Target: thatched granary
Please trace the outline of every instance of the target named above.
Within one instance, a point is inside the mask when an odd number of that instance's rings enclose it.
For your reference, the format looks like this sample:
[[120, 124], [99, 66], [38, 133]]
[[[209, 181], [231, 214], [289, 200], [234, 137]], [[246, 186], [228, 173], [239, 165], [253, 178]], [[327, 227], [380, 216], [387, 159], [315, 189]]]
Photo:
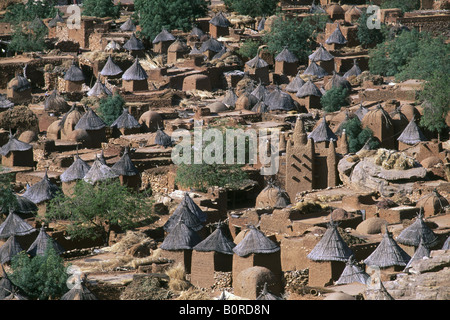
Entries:
[[309, 79], [298, 91], [295, 97], [304, 99], [305, 101], [304, 105], [308, 110], [312, 108], [316, 109], [320, 109], [322, 108], [320, 100], [321, 96], [322, 98], [322, 93], [318, 87], [313, 83], [311, 79]]
[[144, 91], [148, 90], [148, 76], [146, 72], [142, 67], [139, 61], [139, 58], [136, 58], [133, 64], [123, 73], [122, 77], [123, 83], [122, 81], [122, 86], [125, 91], [133, 92], [136, 91]]
[[118, 178], [118, 175], [109, 167], [106, 164], [102, 163], [101, 159], [97, 156], [96, 159], [89, 170], [86, 174], [83, 179], [86, 182], [94, 185], [98, 182]]
[[299, 75], [299, 73], [297, 73], [297, 74], [289, 83], [285, 88], [285, 91], [292, 93], [297, 93], [300, 89], [305, 83], [305, 82]]
[[6, 95], [4, 95], [0, 94], [0, 112], [8, 109], [14, 107], [14, 103], [6, 98]]
[[232, 269], [233, 249], [236, 245], [231, 238], [225, 224], [221, 222], [219, 222], [215, 231], [195, 246], [193, 248], [192, 256], [191, 281], [194, 285], [202, 287], [209, 287], [213, 285], [215, 281], [215, 272], [230, 272]]
[[264, 84], [269, 84], [270, 80], [269, 79], [269, 64], [264, 60], [257, 54], [255, 57], [245, 63], [245, 71], [249, 73], [250, 77], [254, 80], [260, 81]]
[[56, 241], [49, 236], [45, 231], [45, 227], [43, 225], [40, 229], [39, 233], [35, 240], [30, 246], [27, 251], [28, 254], [32, 257], [39, 255], [40, 256], [44, 255], [47, 250], [48, 250], [49, 246], [52, 246], [56, 253], [56, 254], [60, 255], [61, 254], [65, 251], [63, 247]]
[[439, 243], [438, 238], [431, 228], [430, 229], [423, 219], [423, 215], [420, 213], [412, 224], [407, 227], [397, 236], [396, 241], [399, 243], [410, 246], [418, 247], [421, 241], [423, 245], [429, 248], [435, 247]]
[[303, 73], [303, 75], [312, 76], [314, 76], [320, 79], [329, 74], [326, 70], [316, 63], [317, 62], [312, 61]]
[[88, 96], [91, 97], [104, 97], [112, 95], [112, 94], [111, 90], [108, 89], [106, 85], [101, 82], [100, 78], [97, 78], [97, 79], [94, 85], [87, 93]]
[[210, 78], [208, 75], [204, 74], [194, 74], [187, 76], [183, 79], [182, 90], [185, 91], [201, 90], [204, 91], [212, 91], [212, 87]]
[[269, 94], [270, 93], [266, 87], [259, 81], [258, 85], [251, 91], [251, 94], [258, 99], [260, 99], [265, 100], [266, 98]]
[[78, 181], [83, 179], [90, 169], [90, 166], [76, 154], [74, 157], [74, 161], [71, 166], [70, 166], [60, 175], [60, 179], [62, 183], [62, 189], [64, 194], [68, 195], [72, 194], [74, 186]]
[[[320, 44], [319, 48], [310, 55], [308, 56], [311, 68], [315, 68], [319, 70], [308, 70], [309, 74], [320, 74], [319, 78], [323, 77], [324, 73], [323, 70], [328, 74], [332, 73], [335, 69], [334, 60], [335, 57], [331, 54], [324, 48], [323, 44]], [[311, 66], [312, 62], [316, 64]], [[316, 68], [319, 67], [320, 69]]]
[[74, 60], [72, 64], [70, 67], [66, 72], [64, 76], [65, 84], [64, 90], [67, 92], [80, 92], [82, 89], [82, 85], [85, 81], [85, 77], [82, 70], [75, 64]]
[[343, 78], [347, 79], [350, 77], [355, 77], [359, 76], [362, 72], [358, 65], [358, 63], [356, 59], [353, 59], [353, 66], [348, 71], [344, 73]]
[[154, 137], [154, 144], [161, 146], [165, 148], [172, 147], [173, 143], [171, 136], [170, 136], [161, 128], [159, 128], [156, 133]]
[[135, 119], [133, 115], [130, 114], [127, 108], [124, 108], [122, 113], [110, 126], [113, 130], [113, 135], [116, 136], [134, 134], [139, 133], [141, 129], [141, 124]]
[[288, 194], [283, 190], [279, 187], [270, 182], [258, 195], [256, 199], [255, 208], [266, 208], [268, 207], [273, 208], [284, 208], [290, 204], [290, 199]]
[[342, 285], [349, 284], [357, 282], [358, 283], [366, 284], [370, 277], [363, 269], [358, 266], [354, 260], [352, 256], [354, 255], [350, 256], [342, 273], [339, 278], [336, 282], [335, 284], [338, 285]]
[[312, 139], [315, 143], [324, 142], [328, 142], [337, 141], [338, 139], [337, 137], [330, 128], [326, 120], [326, 119], [325, 115], [322, 119], [314, 129], [307, 135], [308, 139]]
[[141, 179], [139, 171], [131, 160], [128, 147], [126, 147], [122, 156], [111, 168], [119, 177], [119, 179], [122, 185], [126, 185], [132, 188], [139, 189], [141, 184]]
[[180, 40], [181, 39], [177, 39], [176, 41], [171, 44], [168, 48], [167, 59], [167, 64], [171, 64], [176, 63], [178, 59], [180, 59], [184, 57], [190, 52], [189, 48], [185, 42]]
[[38, 214], [44, 214], [46, 210], [47, 203], [61, 192], [61, 189], [55, 184], [51, 182], [49, 178], [46, 170], [42, 179], [38, 182], [26, 189], [22, 196], [30, 200], [38, 206]]
[[416, 207], [424, 209], [423, 210], [424, 217], [429, 217], [441, 213], [445, 212], [445, 208], [449, 205], [449, 201], [436, 190], [433, 190], [432, 192], [421, 197], [416, 203]]
[[136, 58], [144, 55], [145, 46], [144, 45], [142, 41], [138, 39], [134, 33], [133, 33], [130, 38], [123, 46], [124, 49], [128, 50], [131, 55]]
[[2, 160], [1, 162], [3, 166], [10, 167], [18, 166], [25, 167], [34, 167], [33, 149], [32, 145], [21, 141], [17, 139], [14, 135], [10, 133], [8, 142], [0, 148], [0, 153], [2, 156]]
[[0, 248], [0, 262], [1, 264], [5, 264], [10, 263], [10, 262], [14, 256], [15, 256], [22, 251], [24, 250], [17, 239], [16, 235], [11, 235], [8, 239]]
[[325, 89], [328, 90], [338, 87], [339, 88], [344, 88], [350, 91], [352, 88], [351, 84], [343, 77], [341, 76], [337, 73], [333, 71], [333, 75], [332, 76], [328, 81], [325, 86]]
[[86, 107], [87, 110], [78, 121], [75, 126], [75, 130], [85, 130], [90, 138], [90, 143], [86, 143], [86, 147], [96, 148], [101, 146], [101, 143], [106, 141], [106, 124], [95, 112], [92, 108]]
[[251, 111], [257, 113], [265, 113], [269, 111], [269, 107], [268, 106], [263, 100], [264, 99], [259, 99], [259, 101], [252, 107]]
[[363, 262], [368, 266], [373, 266], [381, 268], [385, 268], [394, 267], [394, 271], [396, 267], [405, 267], [411, 258], [397, 243], [392, 237], [391, 233], [388, 230], [386, 225], [382, 241], [380, 243], [377, 247]]
[[325, 40], [325, 42], [327, 45], [331, 45], [334, 49], [338, 48], [347, 44], [348, 41], [347, 40], [344, 35], [343, 35], [338, 22], [336, 22], [336, 28], [332, 34]]
[[298, 103], [293, 100], [292, 96], [287, 93], [282, 91], [279, 87], [276, 87], [271, 93], [267, 95], [264, 101], [267, 106], [269, 111], [285, 111], [285, 112], [299, 109]]
[[216, 38], [223, 37], [229, 35], [229, 28], [231, 25], [230, 21], [226, 17], [223, 12], [220, 12], [212, 18], [209, 22], [209, 30], [212, 37]]
[[16, 104], [27, 103], [31, 102], [32, 98], [31, 91], [31, 84], [25, 76], [19, 75], [17, 72], [16, 75], [12, 80], [8, 82], [7, 87], [7, 98], [12, 102]]
[[101, 76], [106, 77], [115, 77], [119, 75], [123, 72], [121, 68], [116, 64], [115, 63], [112, 58], [110, 54], [106, 62], [100, 73]]
[[426, 257], [430, 257], [430, 251], [429, 247], [425, 245], [423, 239], [419, 242], [419, 244], [412, 257], [408, 263], [405, 267], [404, 271], [408, 271], [414, 261], [419, 261]]
[[60, 300], [98, 300], [96, 296], [87, 288], [85, 284], [86, 280], [86, 275], [83, 279], [81, 277], [77, 279], [77, 283], [74, 284], [72, 288], [61, 297]]
[[[51, 130], [54, 137], [51, 137], [56, 140], [57, 139], [67, 140], [71, 133], [75, 130], [75, 126], [82, 117], [82, 113], [78, 109], [75, 103], [74, 103], [71, 108], [62, 118], [59, 122], [57, 126], [55, 124], [55, 131]], [[54, 122], [53, 124], [50, 126], [53, 126]]]
[[128, 18], [120, 27], [119, 29], [124, 32], [132, 32], [136, 31], [136, 26], [133, 22], [131, 18]]
[[66, 100], [60, 95], [59, 94], [57, 90], [56, 89], [45, 99], [44, 106], [44, 110], [50, 113], [55, 113], [53, 114], [57, 115], [63, 114], [70, 110], [70, 107]]
[[199, 50], [199, 51], [207, 57], [207, 59], [211, 60], [214, 56], [224, 48], [224, 45], [220, 42], [214, 38], [213, 37], [203, 42]]
[[10, 211], [6, 219], [0, 225], [0, 239], [7, 239], [12, 236], [23, 236], [28, 235], [33, 233], [37, 230], [34, 228], [24, 220], [11, 210]]
[[187, 192], [184, 193], [183, 199], [174, 211], [163, 227], [165, 231], [170, 233], [175, 226], [179, 220], [183, 220], [183, 223], [187, 225], [191, 230], [198, 231], [202, 229], [207, 218], [207, 214], [194, 202]]
[[162, 117], [159, 113], [155, 111], [150, 110], [145, 112], [144, 112], [139, 119], [138, 123], [139, 122], [145, 131], [150, 132], [155, 132], [160, 128], [164, 128], [164, 122]]
[[[14, 194], [17, 200], [16, 206], [14, 208], [14, 212], [19, 214], [23, 217], [24, 216], [30, 216], [28, 215], [34, 216], [38, 210], [38, 208], [35, 203], [28, 199], [18, 194]], [[4, 214], [9, 212], [8, 208], [2, 209], [4, 208], [1, 208], [1, 212], [5, 213]]]
[[169, 46], [176, 40], [175, 38], [170, 32], [163, 28], [163, 30], [154, 38], [152, 42], [153, 46], [153, 51], [156, 53], [162, 54], [166, 54]]
[[297, 74], [298, 62], [299, 61], [296, 55], [290, 51], [288, 49], [286, 45], [281, 52], [277, 55], [275, 57], [275, 73], [278, 74], [283, 74], [289, 76], [294, 76]]
[[399, 142], [399, 150], [402, 150], [423, 141], [427, 141], [427, 139], [417, 124], [414, 117], [413, 117], [406, 127], [397, 139]]

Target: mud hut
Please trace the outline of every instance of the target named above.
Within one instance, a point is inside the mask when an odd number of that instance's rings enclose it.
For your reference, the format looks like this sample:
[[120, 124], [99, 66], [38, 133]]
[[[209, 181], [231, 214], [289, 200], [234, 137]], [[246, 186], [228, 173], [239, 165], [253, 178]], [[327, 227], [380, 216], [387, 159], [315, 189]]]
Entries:
[[330, 128], [326, 120], [326, 117], [324, 116], [317, 126], [313, 129], [311, 133], [309, 133], [307, 137], [308, 139], [312, 139], [315, 143], [324, 142], [330, 142], [337, 141], [337, 137]]
[[174, 260], [175, 264], [180, 263], [184, 268], [186, 273], [189, 274], [191, 273], [191, 269], [192, 249], [202, 240], [198, 233], [185, 224], [183, 219], [181, 216], [165, 238], [160, 247], [163, 251], [162, 255], [170, 260]]
[[250, 77], [254, 80], [259, 81], [264, 84], [268, 84], [270, 83], [269, 76], [269, 64], [264, 60], [257, 54], [255, 57], [245, 63], [245, 66], [244, 71], [249, 73]]
[[257, 113], [265, 113], [269, 111], [269, 107], [268, 106], [263, 100], [264, 99], [259, 99], [259, 101], [252, 107], [251, 111]]
[[344, 269], [338, 280], [334, 283], [337, 285], [343, 285], [357, 282], [358, 283], [366, 284], [370, 277], [363, 269], [358, 266], [354, 260], [353, 255], [351, 255], [348, 260]]
[[318, 65], [317, 66], [324, 70], [328, 74], [332, 73], [335, 69], [334, 60], [335, 57], [326, 50], [322, 44], [320, 44], [318, 48], [312, 54], [308, 56], [310, 63], [314, 62]]
[[141, 124], [135, 119], [133, 115], [130, 114], [127, 108], [124, 108], [122, 113], [110, 126], [113, 130], [113, 137], [117, 137], [121, 135], [125, 135], [136, 134], [140, 132], [141, 128]]
[[240, 232], [244, 232], [244, 237], [233, 249], [234, 252], [232, 274], [233, 281], [236, 279], [240, 272], [251, 267], [258, 266], [268, 268], [279, 279], [281, 279], [281, 264], [280, 249], [279, 245], [270, 239], [261, 231], [251, 224], [246, 229]]
[[31, 102], [32, 98], [32, 89], [30, 83], [25, 76], [20, 75], [17, 72], [15, 76], [11, 81], [8, 82], [7, 87], [6, 97], [11, 101], [16, 104], [25, 104]]
[[345, 268], [345, 264], [353, 253], [339, 233], [336, 223], [331, 218], [327, 228], [327, 229], [322, 237], [307, 256], [310, 261], [309, 285], [314, 286], [324, 286], [333, 281], [337, 281]]
[[124, 32], [135, 32], [136, 30], [136, 26], [133, 22], [131, 18], [129, 18], [120, 26], [120, 30]]
[[417, 124], [414, 117], [413, 117], [406, 127], [397, 139], [399, 143], [399, 150], [403, 150], [423, 141], [427, 141], [427, 139]]
[[264, 102], [268, 107], [268, 111], [282, 111], [287, 112], [293, 110], [297, 110], [299, 109], [298, 105], [288, 93], [284, 92], [278, 87], [277, 87], [267, 96]]
[[112, 169], [102, 162], [98, 156], [97, 155], [96, 159], [89, 170], [86, 174], [83, 179], [86, 182], [94, 185], [98, 182], [118, 178], [118, 176]]
[[144, 91], [148, 90], [148, 76], [146, 72], [142, 67], [140, 63], [138, 58], [136, 58], [132, 66], [125, 71], [122, 76], [123, 81], [122, 86], [125, 91], [131, 92], [140, 91]]
[[0, 94], [0, 112], [4, 111], [13, 107], [14, 107], [14, 103], [6, 98], [6, 95], [4, 95]]
[[70, 107], [66, 100], [60, 95], [59, 94], [57, 90], [56, 89], [45, 99], [44, 106], [44, 110], [49, 113], [52, 113], [58, 116], [59, 115], [63, 114], [70, 110]]
[[284, 190], [277, 186], [273, 182], [269, 182], [267, 186], [259, 193], [256, 199], [255, 208], [285, 208], [291, 203], [289, 195]]
[[444, 197], [435, 189], [430, 193], [423, 196], [416, 202], [416, 207], [423, 209], [423, 213], [424, 217], [429, 217], [441, 213], [445, 212], [445, 208], [449, 205], [449, 201]]
[[292, 93], [297, 93], [300, 89], [305, 83], [305, 82], [299, 75], [299, 73], [297, 73], [297, 74], [290, 82], [285, 88], [285, 91]]
[[0, 248], [0, 263], [3, 264], [9, 264], [12, 259], [15, 256], [19, 253], [24, 250], [15, 235], [11, 235], [8, 239]]
[[312, 108], [318, 109], [322, 108], [321, 104], [320, 99], [322, 96], [322, 94], [318, 87], [309, 79], [300, 89], [296, 94], [296, 98], [301, 98], [305, 100], [304, 104], [305, 106], [308, 110]]
[[232, 268], [233, 253], [233, 249], [236, 245], [233, 241], [224, 223], [220, 222], [217, 225], [216, 230], [209, 235], [209, 236], [193, 247], [192, 257], [191, 278], [192, 283], [197, 286], [207, 288], [215, 284], [215, 272], [231, 272]]
[[[58, 125], [59, 131], [59, 136], [61, 140], [68, 140], [69, 137], [75, 129], [75, 127], [79, 120], [82, 118], [82, 114], [78, 109], [75, 103], [74, 103], [71, 108], [67, 113], [65, 113]], [[58, 132], [57, 135], [58, 137]]]
[[392, 271], [399, 271], [403, 269], [407, 264], [411, 258], [397, 243], [392, 237], [391, 233], [388, 230], [386, 225], [384, 234], [382, 240], [377, 247], [364, 261], [365, 264], [370, 267], [373, 266], [385, 269], [392, 267], [394, 270]]
[[46, 211], [48, 202], [60, 193], [61, 189], [55, 184], [51, 182], [49, 178], [47, 172], [46, 168], [43, 178], [38, 182], [28, 188], [22, 196], [30, 200], [38, 206], [38, 215], [43, 215]]
[[270, 93], [264, 85], [263, 85], [260, 80], [258, 84], [251, 92], [251, 94], [259, 100], [260, 99], [265, 100], [266, 98], [269, 94]]
[[122, 73], [123, 71], [113, 60], [110, 54], [105, 64], [100, 73], [100, 75], [107, 78], [109, 77], [113, 78], [116, 77]]
[[141, 177], [139, 171], [131, 160], [128, 147], [126, 147], [122, 156], [111, 168], [114, 173], [119, 176], [120, 183], [136, 190], [140, 189], [141, 183]]
[[24, 220], [11, 210], [10, 211], [6, 219], [0, 225], [0, 239], [7, 239], [13, 236], [25, 236], [33, 233], [37, 230], [34, 228]]
[[423, 214], [419, 213], [414, 222], [410, 225], [401, 231], [401, 232], [396, 238], [397, 242], [404, 245], [418, 247], [421, 241], [424, 246], [430, 248], [435, 247], [439, 242], [438, 238], [436, 235], [425, 222], [423, 218]]
[[70, 67], [66, 72], [64, 76], [65, 83], [64, 90], [67, 92], [81, 92], [82, 90], [82, 86], [85, 80], [85, 77], [82, 70], [75, 64], [75, 61], [73, 61], [71, 66]]
[[348, 71], [344, 73], [343, 78], [347, 79], [350, 77], [355, 77], [359, 76], [362, 72], [358, 65], [358, 63], [356, 59], [353, 59], [353, 66]]
[[185, 192], [183, 198], [163, 227], [165, 231], [170, 233], [177, 223], [181, 219], [186, 226], [195, 231], [199, 231], [202, 229], [207, 218], [207, 214], [194, 202], [187, 192]]
[[222, 11], [220, 12], [212, 18], [209, 22], [209, 30], [212, 37], [217, 38], [227, 36], [229, 35], [229, 28], [231, 25], [230, 21], [226, 18]]
[[10, 132], [8, 142], [0, 148], [0, 153], [2, 156], [1, 164], [6, 167], [13, 167], [17, 166], [22, 167], [34, 167], [34, 163], [33, 148], [30, 144], [23, 142], [19, 140]]
[[152, 42], [153, 46], [153, 52], [161, 54], [167, 54], [168, 47], [176, 40], [174, 36], [168, 31], [164, 28], [153, 40]]
[[172, 64], [176, 63], [178, 59], [181, 59], [185, 57], [190, 51], [188, 47], [185, 42], [180, 40], [181, 39], [177, 39], [176, 41], [171, 44], [168, 48], [167, 59], [167, 64]]
[[86, 147], [96, 148], [101, 146], [101, 143], [106, 141], [106, 124], [95, 112], [92, 108], [86, 107], [87, 110], [78, 121], [75, 126], [75, 130], [85, 130], [90, 138], [90, 143], [86, 143]]
[[135, 33], [133, 33], [130, 38], [123, 46], [123, 48], [129, 51], [130, 55], [131, 55], [136, 58], [144, 56], [144, 52], [145, 48], [143, 42], [136, 37]]
[[372, 130], [375, 139], [376, 137], [380, 143], [379, 147], [389, 149], [395, 149], [395, 139], [394, 141], [395, 130], [394, 125], [390, 116], [379, 103], [376, 107], [371, 110], [365, 115], [361, 121], [363, 128], [367, 127]]
[[82, 180], [89, 171], [90, 170], [90, 166], [76, 154], [74, 157], [74, 161], [71, 166], [70, 166], [60, 175], [60, 179], [62, 183], [62, 190], [65, 195], [71, 195], [75, 186], [78, 181]]
[[[18, 194], [14, 194], [17, 200], [16, 206], [14, 208], [14, 212], [20, 214], [21, 217], [30, 216], [35, 216], [38, 210], [38, 208], [35, 203], [28, 199]], [[2, 207], [2, 211], [3, 213], [7, 213], [9, 212], [5, 209], [4, 211]]]
[[290, 76], [294, 76], [297, 74], [298, 62], [299, 61], [295, 54], [288, 50], [287, 46], [285, 46], [281, 52], [277, 55], [275, 57], [275, 73]]
[[209, 39], [203, 42], [199, 50], [199, 51], [207, 57], [207, 59], [211, 60], [214, 56], [224, 48], [224, 45], [220, 42], [214, 38], [209, 38]]
[[336, 22], [336, 28], [332, 34], [325, 40], [325, 43], [330, 46], [331, 49], [335, 50], [341, 48], [346, 45], [348, 41], [347, 40], [342, 33], [340, 26], [338, 22]]
[[87, 95], [91, 97], [104, 97], [112, 95], [112, 93], [106, 86], [106, 85], [101, 82], [100, 78], [97, 78], [96, 82], [92, 88], [87, 92]]
[[312, 61], [303, 73], [303, 75], [312, 76], [314, 76], [320, 79], [329, 74], [326, 70], [317, 64], [316, 62]]

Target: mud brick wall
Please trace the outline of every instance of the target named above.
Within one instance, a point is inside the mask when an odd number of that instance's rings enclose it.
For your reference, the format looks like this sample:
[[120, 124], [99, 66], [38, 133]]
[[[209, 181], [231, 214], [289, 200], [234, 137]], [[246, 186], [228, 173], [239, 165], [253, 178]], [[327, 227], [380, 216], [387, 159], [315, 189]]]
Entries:
[[157, 193], [161, 192], [162, 193], [166, 193], [171, 192], [174, 190], [170, 187], [169, 178], [167, 174], [170, 170], [168, 167], [162, 167], [160, 168], [156, 168], [145, 170], [142, 174], [142, 187], [146, 188], [150, 187], [153, 192]]
[[269, 254], [251, 254], [246, 257], [241, 257], [235, 254], [233, 257], [232, 272], [233, 283], [237, 278], [239, 274], [246, 269], [255, 266], [259, 266], [264, 267], [268, 269], [273, 272], [276, 278], [281, 280], [281, 267], [280, 251]]
[[328, 284], [332, 281], [337, 281], [342, 273], [345, 267], [345, 263], [343, 262], [331, 261], [333, 262], [315, 262], [310, 260], [309, 265], [309, 276], [308, 285], [314, 287], [318, 287], [316, 286], [322, 287]]
[[309, 264], [309, 260], [306, 255], [312, 250], [319, 240], [313, 236], [306, 236], [304, 237], [288, 237], [281, 239], [280, 245], [281, 249], [281, 267], [282, 271], [302, 270], [308, 268]]
[[214, 252], [202, 252], [193, 250], [192, 254], [191, 271], [191, 283], [198, 287], [208, 288], [214, 285], [215, 280], [214, 277]]
[[376, 89], [378, 90], [366, 90], [361, 93], [361, 101], [380, 101], [378, 100], [384, 101], [389, 100], [412, 101], [416, 101], [416, 96], [417, 90], [398, 90], [380, 89], [382, 90]]
[[408, 15], [406, 12], [404, 17], [399, 19], [399, 22], [409, 28], [415, 28], [421, 31], [427, 31], [432, 33], [435, 35], [448, 34], [448, 30], [450, 29], [450, 14], [432, 15], [415, 16], [411, 13]]

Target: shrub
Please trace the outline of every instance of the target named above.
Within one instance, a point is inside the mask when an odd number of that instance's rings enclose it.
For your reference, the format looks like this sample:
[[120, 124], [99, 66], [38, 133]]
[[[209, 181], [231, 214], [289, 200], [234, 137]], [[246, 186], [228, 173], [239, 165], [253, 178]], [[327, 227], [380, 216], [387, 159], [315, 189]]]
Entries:
[[120, 13], [120, 5], [114, 5], [114, 0], [83, 0], [83, 9], [82, 13], [84, 16], [103, 17], [108, 17], [117, 18]]
[[333, 87], [324, 94], [321, 98], [321, 103], [324, 110], [328, 112], [332, 112], [340, 110], [341, 107], [350, 105], [347, 99], [349, 94], [349, 92], [347, 88], [339, 87]]
[[258, 52], [258, 49], [260, 45], [259, 41], [247, 40], [243, 42], [241, 46], [238, 50], [238, 53], [243, 57], [248, 58], [252, 58], [256, 56]]
[[114, 94], [114, 95], [106, 97], [101, 99], [99, 103], [99, 107], [98, 111], [99, 115], [107, 125], [111, 125], [122, 113], [125, 105], [125, 101], [122, 96], [118, 94]]

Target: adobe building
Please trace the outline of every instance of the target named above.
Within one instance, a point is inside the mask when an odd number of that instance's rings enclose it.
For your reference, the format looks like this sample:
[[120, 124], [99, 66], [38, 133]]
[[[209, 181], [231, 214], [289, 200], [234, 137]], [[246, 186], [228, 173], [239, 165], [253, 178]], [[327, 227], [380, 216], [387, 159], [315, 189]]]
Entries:
[[74, 130], [76, 125], [81, 118], [82, 114], [78, 109], [75, 103], [74, 103], [71, 108], [62, 118], [56, 129], [60, 132], [55, 133], [57, 138], [59, 133], [59, 138], [62, 140], [69, 140], [69, 138]]
[[148, 91], [148, 76], [146, 72], [142, 67], [139, 62], [139, 58], [136, 58], [132, 66], [125, 71], [122, 76], [122, 87], [125, 91], [129, 92], [144, 91]]
[[[323, 46], [323, 44], [320, 44], [319, 48], [308, 57], [311, 65], [312, 62], [314, 62], [320, 67], [325, 70], [327, 74], [331, 74], [335, 69], [334, 56], [327, 51]], [[319, 75], [319, 78], [323, 77]]]
[[110, 126], [113, 130], [113, 137], [118, 137], [121, 135], [125, 135], [136, 134], [140, 132], [141, 130], [141, 126], [139, 122], [130, 114], [127, 108], [124, 108], [123, 112], [122, 113]]
[[212, 18], [209, 22], [209, 31], [212, 37], [218, 39], [216, 38], [227, 36], [229, 35], [229, 27], [232, 25], [222, 12], [220, 12]]
[[130, 55], [131, 55], [136, 58], [139, 57], [144, 57], [145, 55], [145, 48], [144, 44], [140, 40], [136, 38], [135, 34], [133, 33], [130, 38], [123, 46], [123, 48], [129, 51]]
[[85, 147], [94, 148], [101, 147], [101, 143], [107, 141], [106, 134], [106, 124], [91, 108], [87, 108], [87, 112], [81, 117], [75, 126], [75, 131], [84, 130], [88, 136], [89, 140], [85, 142]]
[[395, 143], [394, 138], [395, 130], [394, 125], [390, 116], [379, 103], [375, 108], [369, 111], [363, 118], [361, 122], [363, 127], [367, 127], [372, 130], [374, 137], [378, 139], [380, 143], [379, 147], [389, 149], [395, 149]]
[[67, 71], [64, 76], [64, 90], [67, 92], [81, 92], [82, 90], [82, 86], [85, 80], [85, 77], [81, 69], [73, 62], [71, 66]]
[[168, 49], [171, 44], [176, 40], [174, 36], [169, 32], [165, 29], [163, 29], [154, 39], [152, 42], [153, 44], [153, 52], [161, 54], [167, 54]]
[[199, 50], [201, 54], [205, 55], [207, 59], [211, 60], [212, 58], [224, 48], [224, 45], [213, 37], [212, 37], [207, 40], [203, 42]]
[[352, 24], [356, 23], [357, 21], [361, 16], [362, 15], [362, 11], [355, 5], [353, 5], [350, 9], [345, 12], [345, 18], [344, 16], [345, 22]]
[[7, 92], [6, 96], [8, 100], [9, 100], [15, 104], [26, 104], [31, 102], [32, 100], [31, 84], [26, 78], [25, 76], [21, 76], [17, 72], [16, 75], [12, 80], [8, 82], [7, 87]]
[[348, 42], [341, 30], [340, 24], [337, 21], [335, 24], [335, 28], [333, 32], [325, 41], [325, 45], [327, 49], [332, 50], [336, 50], [341, 48], [347, 45]]
[[258, 54], [254, 57], [254, 58], [246, 62], [245, 65], [244, 71], [248, 73], [251, 78], [256, 81], [259, 81], [264, 84], [268, 84], [270, 83], [269, 76], [269, 64], [261, 58], [260, 58]]
[[37, 205], [38, 209], [38, 215], [43, 218], [47, 210], [47, 206], [50, 200], [57, 196], [62, 190], [48, 178], [47, 169], [42, 179], [38, 182], [27, 188], [25, 192], [22, 196], [28, 199]]
[[186, 77], [183, 80], [182, 90], [184, 91], [199, 90], [208, 91], [212, 91], [212, 88], [210, 79], [207, 75], [203, 74], [194, 74]]
[[186, 44], [182, 41], [178, 39], [168, 47], [167, 62], [167, 64], [172, 64], [176, 63], [178, 59], [185, 57], [189, 52], [189, 49]]
[[285, 48], [275, 57], [275, 73], [277, 74], [291, 76], [296, 76], [297, 74], [298, 62], [298, 58], [292, 52], [287, 49], [287, 47], [283, 47]]
[[141, 178], [139, 170], [135, 166], [132, 161], [129, 154], [129, 148], [125, 148], [124, 152], [122, 156], [111, 168], [119, 177], [119, 182], [120, 180], [121, 185], [125, 185], [132, 189], [139, 190], [141, 183]]
[[30, 144], [20, 141], [14, 137], [14, 135], [10, 134], [9, 140], [5, 145], [0, 148], [0, 153], [2, 156], [1, 162], [2, 166], [9, 167], [16, 167], [14, 166], [23, 167], [34, 167], [33, 148]]
[[66, 196], [70, 196], [73, 194], [75, 186], [78, 181], [82, 180], [89, 171], [90, 167], [85, 161], [81, 159], [77, 153], [74, 157], [74, 162], [60, 175], [60, 179], [62, 183], [61, 188], [63, 192]]
[[318, 87], [309, 79], [300, 89], [296, 94], [296, 97], [301, 99], [301, 101], [298, 101], [300, 104], [305, 106], [308, 110], [313, 109], [321, 109], [322, 107], [320, 100], [321, 96], [322, 98], [322, 93]]
[[331, 5], [326, 8], [326, 12], [329, 16], [332, 21], [339, 20], [343, 20], [345, 17], [345, 12], [343, 8], [338, 4], [336, 3], [332, 3]]
[[285, 188], [291, 200], [295, 201], [297, 193], [310, 190], [337, 186], [339, 182], [337, 168], [339, 157], [336, 152], [337, 137], [328, 126], [325, 119], [321, 120], [317, 127], [308, 135], [305, 133], [303, 120], [298, 118], [294, 129], [294, 133], [291, 140], [287, 142], [286, 153], [286, 175]]

